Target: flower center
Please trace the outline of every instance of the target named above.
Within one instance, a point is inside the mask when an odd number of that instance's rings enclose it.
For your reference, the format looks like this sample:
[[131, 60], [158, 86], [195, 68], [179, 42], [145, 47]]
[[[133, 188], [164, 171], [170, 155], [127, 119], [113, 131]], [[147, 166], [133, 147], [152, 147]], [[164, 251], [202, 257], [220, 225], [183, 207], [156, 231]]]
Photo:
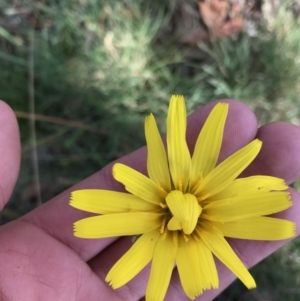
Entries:
[[187, 235], [191, 234], [195, 228], [197, 224], [198, 219], [202, 211], [202, 207], [199, 204], [196, 197], [190, 193], [184, 194], [178, 190], [174, 190], [169, 193], [166, 198], [166, 202], [171, 213], [173, 217], [169, 221], [167, 225], [168, 230], [174, 231], [178, 230], [182, 230]]

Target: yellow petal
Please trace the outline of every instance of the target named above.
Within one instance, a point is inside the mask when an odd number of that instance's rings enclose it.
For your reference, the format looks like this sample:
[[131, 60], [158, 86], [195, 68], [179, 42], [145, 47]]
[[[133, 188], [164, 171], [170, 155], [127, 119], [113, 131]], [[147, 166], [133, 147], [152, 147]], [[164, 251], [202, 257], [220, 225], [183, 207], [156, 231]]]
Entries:
[[202, 278], [206, 278], [207, 271], [205, 271], [205, 274], [201, 274], [201, 271], [199, 267], [200, 264], [198, 254], [197, 245], [196, 247], [197, 242], [192, 238], [187, 241], [186, 242], [180, 234], [176, 261], [177, 267], [179, 274], [181, 283], [184, 291], [189, 298], [193, 299], [201, 294], [203, 290], [202, 283]]
[[167, 230], [173, 231], [180, 230], [182, 229], [182, 225], [181, 221], [177, 218], [176, 217], [172, 217], [168, 223], [167, 228], [169, 229]]
[[202, 128], [197, 140], [192, 158], [192, 163], [190, 181], [192, 183], [196, 183], [199, 181], [200, 175], [204, 178], [212, 171], [215, 166], [218, 159], [223, 137], [224, 128], [227, 115], [228, 111], [228, 103], [219, 103], [215, 105]]
[[212, 202], [205, 206], [203, 210], [202, 217], [203, 217], [209, 220], [221, 222], [228, 222], [257, 216], [273, 214], [284, 210], [290, 207], [292, 204], [289, 193], [279, 191], [281, 192], [267, 192], [239, 195], [235, 197], [223, 200]]
[[189, 218], [188, 219], [183, 225], [183, 232], [186, 234], [191, 234], [192, 232], [195, 228], [198, 221], [199, 216], [201, 213], [202, 209], [200, 205], [198, 203], [197, 198], [193, 195], [189, 194], [185, 194], [184, 196], [186, 207], [187, 205], [187, 210]]
[[74, 236], [84, 238], [100, 238], [118, 236], [130, 235], [134, 235], [146, 233], [154, 230], [160, 227], [161, 223], [162, 215], [155, 213], [133, 212], [128, 213], [121, 213], [98, 216], [83, 219], [78, 221], [74, 223]]
[[133, 169], [123, 164], [117, 163], [113, 167], [113, 175], [116, 180], [122, 183], [125, 187], [127, 191], [143, 199], [144, 200], [154, 204], [159, 204], [164, 201], [165, 196], [166, 197], [167, 193], [154, 182], [150, 179], [144, 175]]
[[217, 270], [214, 259], [212, 253], [207, 247], [204, 243], [200, 236], [199, 238], [196, 245], [198, 256], [199, 261], [199, 265], [198, 265], [201, 275], [203, 275], [201, 279], [202, 285], [204, 290], [207, 290], [212, 288], [217, 289], [219, 286], [219, 279]]
[[[174, 217], [169, 221], [168, 228], [170, 230], [178, 230], [183, 229], [184, 234], [191, 234], [197, 224], [198, 218], [202, 210], [197, 201], [196, 197], [190, 194], [183, 194], [181, 191], [175, 190], [169, 193], [166, 198], [166, 202], [171, 212]], [[179, 224], [182, 225], [178, 228]]]
[[201, 200], [218, 193], [224, 189], [235, 180], [240, 173], [252, 162], [259, 152], [261, 148], [262, 143], [260, 140], [256, 139], [243, 148], [238, 151], [229, 157], [221, 163], [208, 174], [200, 183], [200, 184], [194, 193]]
[[190, 171], [191, 163], [191, 159], [186, 140], [186, 109], [184, 100], [183, 96], [172, 96], [170, 103], [168, 114], [167, 123], [167, 139], [168, 157], [169, 161], [170, 171], [175, 189], [185, 192], [189, 182]]
[[251, 191], [256, 190], [261, 192], [264, 191], [281, 190], [285, 190], [289, 187], [288, 186], [284, 181], [283, 179], [275, 177], [270, 176], [256, 175], [258, 176], [253, 176], [249, 177], [236, 179], [232, 184], [232, 189], [239, 194], [240, 193], [242, 193], [246, 191]]
[[170, 231], [166, 236], [162, 235], [159, 239], [155, 248], [152, 263], [149, 281], [148, 286], [146, 292], [146, 301], [163, 301], [170, 281], [176, 257], [177, 251], [177, 243], [176, 239], [172, 236], [178, 234]]
[[142, 235], [125, 254], [119, 260], [111, 269], [107, 275], [105, 280], [115, 289], [120, 287], [128, 282], [140, 272], [152, 259], [155, 246], [160, 235], [160, 230], [155, 230], [148, 233]]
[[138, 197], [131, 194], [112, 191], [96, 189], [85, 189], [81, 190], [73, 191], [71, 195], [70, 205], [75, 208], [89, 212], [94, 213], [102, 214], [117, 213], [133, 211], [146, 211], [144, 212], [152, 211], [158, 208], [155, 204], [147, 202]]
[[235, 238], [257, 240], [276, 240], [287, 239], [295, 236], [295, 230], [296, 226], [293, 222], [281, 219], [268, 217], [254, 217], [246, 219], [223, 223], [213, 222], [209, 222], [214, 226], [221, 231], [224, 236]]
[[173, 215], [174, 216], [175, 216], [181, 221], [185, 221], [189, 219], [187, 208], [188, 207], [184, 206], [185, 201], [184, 196], [182, 192], [177, 190], [174, 190], [169, 193], [166, 198], [166, 202], [169, 208]]
[[233, 182], [226, 188], [222, 191], [207, 200], [218, 200], [228, 198], [237, 195], [249, 192], [255, 192], [253, 191], [261, 192], [265, 191], [266, 192], [274, 190], [286, 190], [288, 187], [283, 179], [275, 177], [258, 175], [259, 176], [254, 176], [243, 178], [237, 179]]
[[166, 152], [160, 135], [154, 118], [152, 114], [146, 118], [145, 123], [145, 133], [147, 144], [147, 168], [149, 176], [157, 185], [162, 187], [166, 191], [170, 191], [171, 189], [170, 177], [167, 159]]
[[200, 228], [201, 237], [206, 245], [223, 264], [227, 266], [246, 286], [248, 289], [257, 287], [253, 278], [247, 269], [235, 253], [219, 231], [215, 228], [204, 223], [201, 223]]

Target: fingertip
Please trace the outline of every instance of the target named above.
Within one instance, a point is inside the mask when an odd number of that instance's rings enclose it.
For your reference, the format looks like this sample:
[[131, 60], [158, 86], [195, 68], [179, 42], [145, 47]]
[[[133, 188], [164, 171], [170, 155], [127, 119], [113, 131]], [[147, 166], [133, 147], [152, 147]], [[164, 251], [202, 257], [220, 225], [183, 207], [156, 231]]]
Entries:
[[1, 192], [0, 205], [0, 209], [2, 209], [10, 197], [11, 195], [18, 176], [20, 164], [20, 157], [21, 150], [19, 132], [18, 123], [14, 112], [8, 104], [0, 100], [0, 180], [1, 178], [0, 185]]
[[285, 179], [285, 181], [289, 184], [300, 178], [300, 128], [295, 125], [283, 122], [273, 122], [264, 125], [258, 129], [257, 137], [263, 142], [261, 151], [253, 163], [246, 172], [246, 174], [252, 174], [257, 173], [266, 175], [270, 175]]

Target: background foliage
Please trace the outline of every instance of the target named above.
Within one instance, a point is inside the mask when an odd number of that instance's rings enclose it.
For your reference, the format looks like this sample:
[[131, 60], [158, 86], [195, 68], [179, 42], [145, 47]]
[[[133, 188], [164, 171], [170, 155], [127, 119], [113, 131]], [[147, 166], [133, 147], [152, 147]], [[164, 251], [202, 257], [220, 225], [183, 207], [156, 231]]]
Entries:
[[[246, 102], [255, 112], [261, 123], [276, 120], [285, 120], [299, 125], [300, 38], [299, 19], [291, 7], [296, 3], [286, 2], [276, 10], [276, 16], [269, 13], [260, 20], [258, 33], [253, 36], [241, 33], [222, 38], [189, 44], [178, 37], [176, 29], [182, 25], [181, 13], [182, 1], [167, 1], [125, 0], [121, 1], [89, 0], [62, 0], [18, 1], [0, 0], [0, 98], [8, 102], [15, 111], [19, 121], [22, 143], [22, 166], [17, 188], [9, 204], [2, 213], [2, 224], [24, 214], [61, 191], [100, 169], [109, 162], [145, 144], [142, 128], [145, 116], [151, 112], [157, 117], [161, 130], [165, 129], [164, 120], [171, 93], [185, 95], [189, 112], [202, 105], [217, 98], [235, 98]], [[235, 283], [215, 300], [299, 300], [299, 239], [290, 244], [252, 269], [258, 283], [258, 289], [248, 292], [239, 282]], [[37, 176], [32, 159], [33, 150], [37, 152], [39, 172]], [[32, 105], [35, 105], [35, 134], [32, 127]], [[37, 180], [42, 190], [37, 190]]]

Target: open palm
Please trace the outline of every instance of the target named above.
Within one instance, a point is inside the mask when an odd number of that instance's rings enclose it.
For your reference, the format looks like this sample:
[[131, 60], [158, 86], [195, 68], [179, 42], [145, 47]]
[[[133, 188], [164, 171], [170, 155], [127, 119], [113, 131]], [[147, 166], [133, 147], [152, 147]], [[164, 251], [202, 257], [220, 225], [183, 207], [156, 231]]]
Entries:
[[[148, 279], [149, 267], [145, 268], [141, 273], [126, 285], [117, 290], [112, 290], [104, 280], [109, 268], [133, 245], [130, 237], [89, 240], [80, 239], [73, 236], [72, 223], [89, 215], [69, 206], [70, 191], [85, 188], [96, 188], [125, 191], [123, 187], [112, 178], [111, 164], [102, 170], [23, 217], [0, 228], [0, 301], [54, 301], [80, 301], [84, 300], [93, 301], [136, 301], [143, 300]], [[296, 126], [284, 123], [269, 123], [258, 129], [255, 116], [244, 104], [228, 99], [230, 105], [220, 157], [221, 161], [257, 137], [264, 142], [259, 155], [243, 175], [261, 174], [277, 176], [285, 179], [288, 184], [300, 177], [300, 129]], [[20, 151], [18, 127], [13, 112], [5, 103], [0, 102], [0, 203], [3, 208], [11, 195], [18, 173], [20, 157]], [[263, 242], [229, 239], [231, 244], [238, 255], [248, 267], [252, 266], [288, 241], [270, 242]], [[188, 118], [187, 142], [192, 151], [196, 138], [214, 102], [200, 109]], [[208, 301], [215, 297], [234, 280], [233, 274], [217, 261], [220, 279], [220, 289], [206, 292], [196, 300]], [[118, 161], [146, 173], [146, 149], [142, 148]], [[189, 300], [182, 291], [178, 275], [175, 268], [165, 301], [180, 301]], [[300, 195], [291, 189], [293, 207], [276, 216], [297, 222], [300, 218]]]

